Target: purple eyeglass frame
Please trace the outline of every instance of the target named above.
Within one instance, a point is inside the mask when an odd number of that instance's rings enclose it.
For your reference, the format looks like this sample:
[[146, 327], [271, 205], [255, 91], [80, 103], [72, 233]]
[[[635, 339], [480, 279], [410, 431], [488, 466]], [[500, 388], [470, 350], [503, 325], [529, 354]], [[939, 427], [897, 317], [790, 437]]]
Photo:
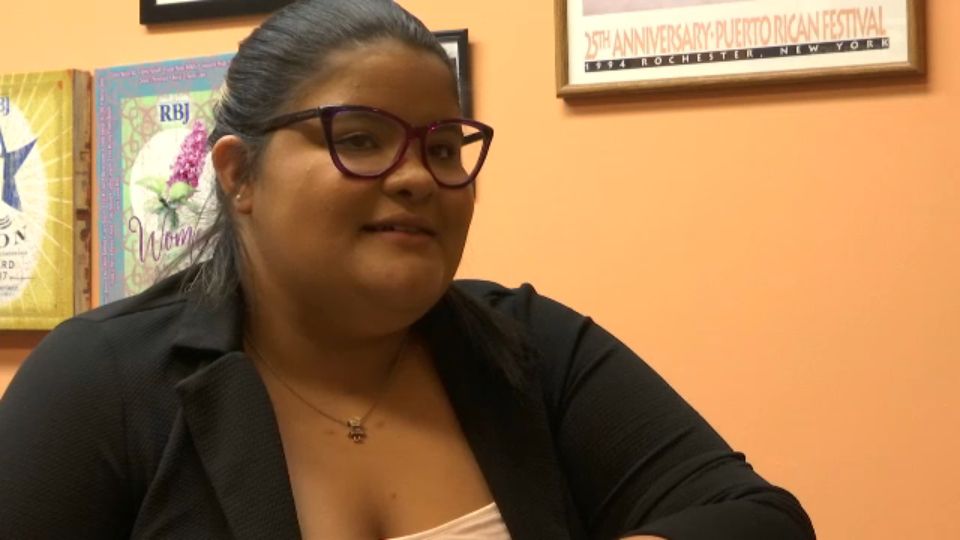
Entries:
[[441, 182], [426, 159], [422, 159], [423, 165], [430, 173], [435, 182], [442, 187], [451, 188], [463, 188], [474, 182], [486, 159], [494, 133], [492, 127], [477, 121], [463, 118], [450, 118], [438, 120], [423, 126], [416, 127], [395, 115], [382, 109], [359, 105], [336, 105], [319, 107], [281, 115], [268, 120], [262, 131], [265, 134], [313, 118], [320, 118], [326, 140], [330, 142], [333, 138], [332, 129], [332, 118], [339, 113], [349, 111], [367, 112], [382, 115], [399, 123], [405, 130], [405, 139], [392, 164], [377, 174], [360, 174], [350, 170], [343, 164], [332, 144], [327, 144], [328, 151], [334, 164], [340, 172], [349, 177], [368, 179], [376, 179], [389, 175], [401, 165], [411, 140], [416, 138], [420, 140], [421, 156], [427, 156], [426, 135], [442, 126], [454, 123], [467, 125], [477, 129], [478, 133], [465, 137], [464, 143], [471, 143], [482, 139], [483, 146], [476, 165], [465, 181], [454, 184]]

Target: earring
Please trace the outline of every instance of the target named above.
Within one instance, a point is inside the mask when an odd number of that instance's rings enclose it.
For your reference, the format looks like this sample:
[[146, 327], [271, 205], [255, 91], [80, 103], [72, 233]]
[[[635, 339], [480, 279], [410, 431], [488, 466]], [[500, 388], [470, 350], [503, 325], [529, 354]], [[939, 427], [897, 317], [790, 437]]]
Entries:
[[243, 193], [238, 192], [235, 196], [235, 201], [238, 202], [241, 200], [242, 194]]

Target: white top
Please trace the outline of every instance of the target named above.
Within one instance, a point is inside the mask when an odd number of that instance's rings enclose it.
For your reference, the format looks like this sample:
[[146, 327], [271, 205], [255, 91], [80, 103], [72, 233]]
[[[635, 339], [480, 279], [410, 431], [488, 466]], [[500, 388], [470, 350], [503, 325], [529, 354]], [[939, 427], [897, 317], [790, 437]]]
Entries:
[[510, 536], [498, 508], [494, 502], [486, 506], [457, 518], [451, 521], [431, 529], [405, 536], [385, 539], [389, 540], [510, 540]]

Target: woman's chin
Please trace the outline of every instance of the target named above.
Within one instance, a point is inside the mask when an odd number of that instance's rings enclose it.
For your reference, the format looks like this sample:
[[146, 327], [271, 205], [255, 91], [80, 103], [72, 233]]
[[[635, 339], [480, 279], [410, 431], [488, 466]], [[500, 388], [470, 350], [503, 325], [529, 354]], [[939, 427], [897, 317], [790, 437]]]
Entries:
[[419, 315], [430, 309], [444, 294], [451, 283], [452, 277], [438, 270], [417, 272], [403, 271], [385, 272], [365, 279], [363, 288], [366, 292], [366, 296], [373, 301], [382, 305], [384, 309], [415, 313]]

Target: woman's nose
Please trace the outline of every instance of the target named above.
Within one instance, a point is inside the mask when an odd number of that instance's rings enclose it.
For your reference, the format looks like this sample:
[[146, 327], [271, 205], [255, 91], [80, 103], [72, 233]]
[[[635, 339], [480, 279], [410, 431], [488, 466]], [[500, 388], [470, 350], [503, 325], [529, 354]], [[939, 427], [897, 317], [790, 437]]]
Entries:
[[382, 182], [384, 190], [389, 194], [402, 197], [414, 201], [428, 200], [438, 188], [432, 174], [428, 168], [418, 146], [415, 141], [411, 141], [395, 170], [384, 178]]

